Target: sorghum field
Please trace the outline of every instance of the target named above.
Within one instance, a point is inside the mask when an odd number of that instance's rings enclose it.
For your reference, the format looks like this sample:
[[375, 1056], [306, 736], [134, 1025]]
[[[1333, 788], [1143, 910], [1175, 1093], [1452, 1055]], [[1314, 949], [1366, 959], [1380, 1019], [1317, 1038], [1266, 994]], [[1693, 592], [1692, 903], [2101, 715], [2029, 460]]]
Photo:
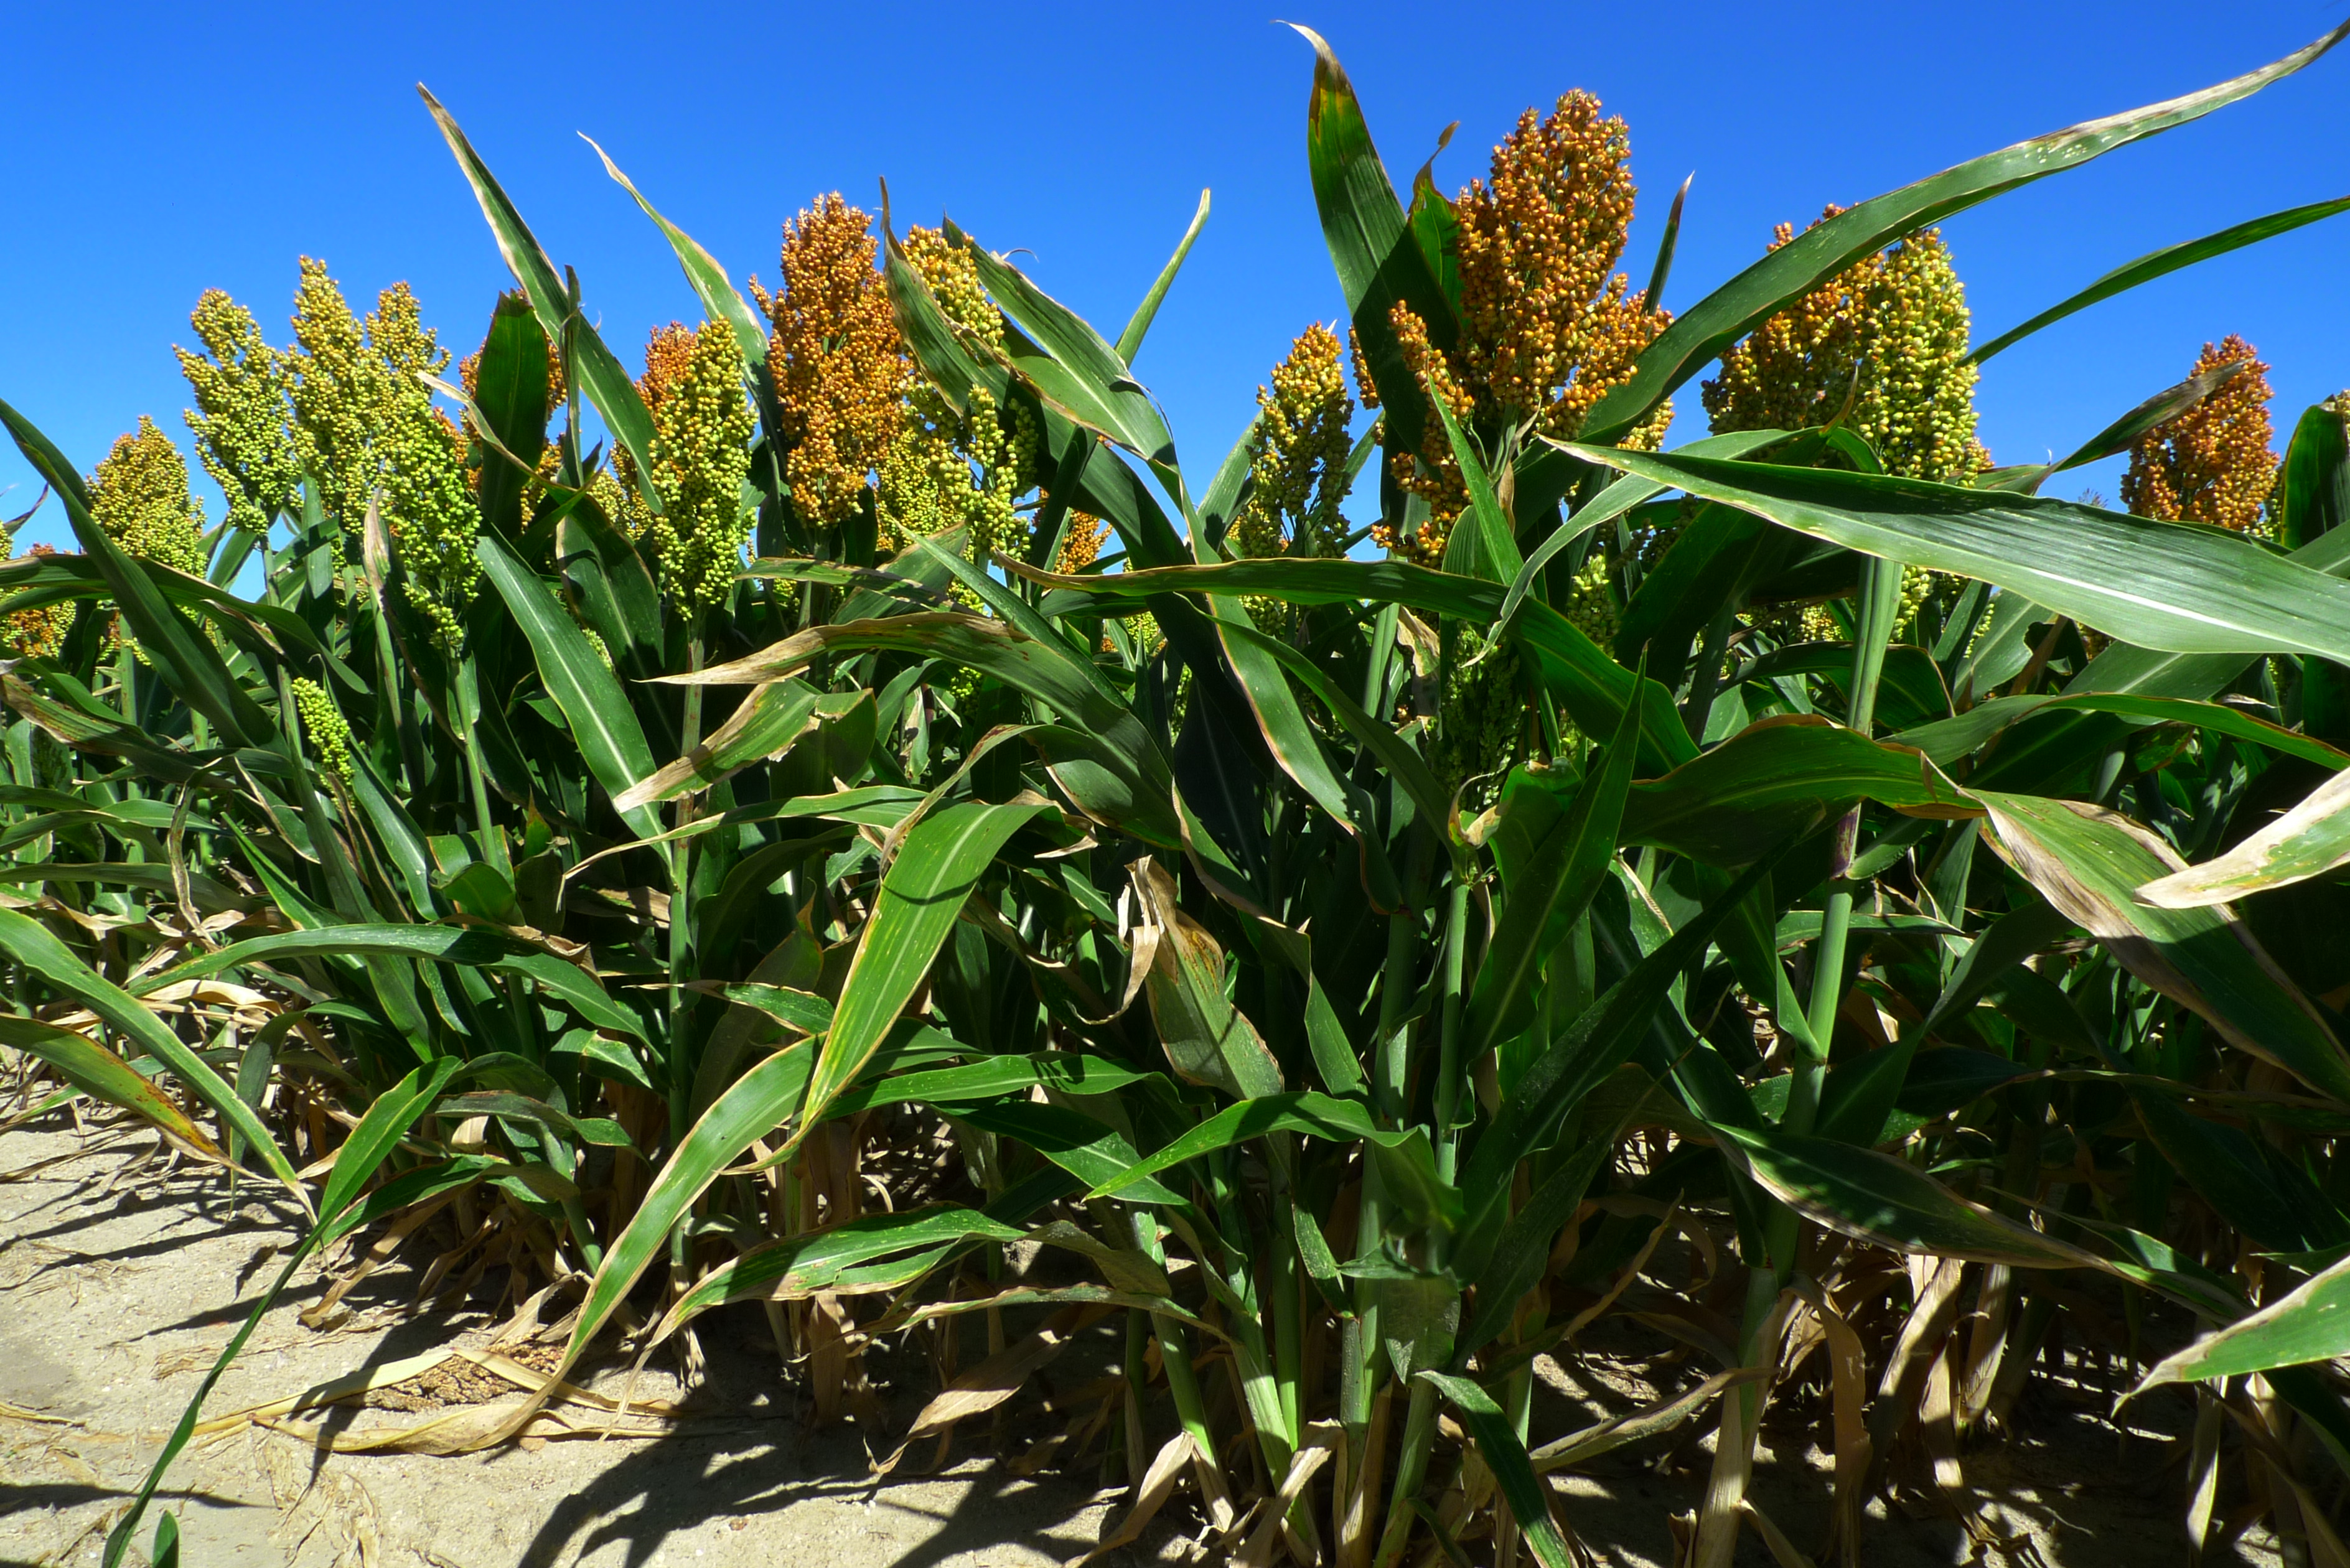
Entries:
[[[187, 319], [185, 431], [141, 418], [104, 454], [58, 452], [32, 407], [0, 413], [79, 545], [0, 565], [0, 1164], [101, 1214], [145, 1192], [192, 1238], [255, 1205], [290, 1225], [153, 1429], [116, 1439], [144, 1484], [108, 1497], [102, 1561], [209, 1563], [174, 1469], [239, 1430], [295, 1446], [306, 1480], [594, 1438], [612, 1456], [695, 1440], [692, 1399], [756, 1386], [867, 1489], [982, 1459], [1101, 1501], [1084, 1558], [1354, 1567], [1884, 1563], [1930, 1516], [1952, 1560], [2116, 1562], [2146, 1553], [2010, 1498], [2052, 1422], [2087, 1421], [2157, 1553], [2350, 1568], [2350, 397], [2275, 408], [2258, 349], [2226, 337], [2068, 457], [2003, 463], [1976, 439], [1979, 367], [2026, 335], [2126, 289], [2350, 208], [2323, 201], [2149, 253], [1992, 339], [1976, 334], [1943, 220], [2333, 62], [2337, 32], [2250, 75], [2002, 150], [1779, 232], [1712, 294], [1675, 287], [1673, 249], [1630, 257], [1630, 131], [1582, 90], [1530, 109], [1463, 190], [1385, 166], [1340, 59], [1315, 34], [1303, 150], [1348, 318], [1304, 326], [1230, 452], [1183, 447], [1130, 368], [1210, 207], [1122, 321], [1082, 321], [1009, 260], [1020, 243], [817, 196], [786, 223], [771, 288], [727, 271], [608, 161], [692, 286], [703, 317], [610, 342], [448, 107], [423, 98], [514, 275], [485, 322], [393, 289], [354, 302], [325, 260], [287, 258], [292, 306], [207, 292]], [[421, 1352], [234, 1407], [209, 1398], [255, 1328], [332, 1337], [359, 1304]], [[19, 1458], [87, 1422], [9, 1401], [0, 1430]], [[79, 1309], [16, 1283], [16, 1328]], [[2127, 454], [2110, 500], [2067, 472]], [[217, 519], [191, 498], [192, 460], [228, 498]], [[1651, 1547], [1619, 1539], [1634, 1479]]]

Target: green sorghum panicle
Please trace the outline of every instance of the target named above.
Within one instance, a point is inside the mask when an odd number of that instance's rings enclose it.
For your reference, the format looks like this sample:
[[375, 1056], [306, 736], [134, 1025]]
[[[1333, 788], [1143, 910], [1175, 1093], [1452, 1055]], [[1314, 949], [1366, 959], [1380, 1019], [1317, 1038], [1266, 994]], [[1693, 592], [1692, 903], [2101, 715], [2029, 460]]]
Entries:
[[291, 683], [299, 721], [321, 767], [347, 784], [354, 776], [349, 727], [325, 690], [307, 678], [295, 678]]
[[[1464, 627], [1456, 635], [1443, 684], [1434, 738], [1429, 755], [1430, 768], [1448, 788], [1457, 792], [1472, 785], [1471, 794], [1482, 798], [1498, 786], [1499, 775], [1523, 756], [1526, 711], [1525, 685], [1519, 655], [1513, 643], [1492, 644]], [[1485, 803], [1463, 797], [1464, 813]]]
[[[1962, 484], [1988, 463], [1977, 439], [1973, 394], [1980, 372], [1968, 360], [1970, 322], [1963, 289], [1938, 231], [1929, 229], [1862, 260], [1774, 316], [1722, 355], [1721, 375], [1703, 384], [1702, 398], [1715, 432], [1764, 429], [1797, 430], [1827, 424], [1842, 414], [1845, 425], [1867, 441], [1892, 474]], [[1792, 241], [1792, 225], [1781, 224], [1770, 250]]]
[[663, 510], [648, 529], [663, 566], [668, 592], [680, 603], [711, 605], [724, 599], [736, 578], [748, 530], [741, 487], [748, 472], [754, 420], [744, 392], [740, 351], [726, 323], [710, 320], [694, 331], [683, 362], [652, 410], [651, 479]]
[[284, 354], [266, 343], [252, 313], [216, 288], [202, 295], [190, 319], [203, 351], [174, 350], [197, 407], [184, 414], [203, 465], [227, 498], [229, 524], [258, 535], [275, 516], [290, 509], [298, 492], [301, 472], [288, 432], [288, 381]]
[[1313, 556], [1336, 556], [1344, 533], [1339, 509], [1348, 489], [1347, 465], [1352, 444], [1347, 429], [1354, 410], [1340, 364], [1338, 341], [1332, 331], [1317, 322], [1295, 339], [1288, 355], [1272, 372], [1272, 389], [1258, 389], [1259, 417], [1248, 439], [1252, 484], [1249, 500], [1232, 522], [1232, 540], [1242, 554], [1256, 558], [1290, 552]]
[[364, 329], [322, 261], [303, 256], [292, 324], [296, 347], [285, 357], [289, 377], [295, 455], [316, 484], [323, 512], [348, 531], [359, 531], [380, 475], [376, 443], [391, 393], [390, 374], [380, 358], [368, 349]]
[[140, 559], [193, 575], [202, 573], [203, 508], [190, 493], [186, 464], [176, 448], [147, 415], [141, 415], [136, 431], [120, 436], [91, 477], [90, 511], [100, 527], [129, 554]]

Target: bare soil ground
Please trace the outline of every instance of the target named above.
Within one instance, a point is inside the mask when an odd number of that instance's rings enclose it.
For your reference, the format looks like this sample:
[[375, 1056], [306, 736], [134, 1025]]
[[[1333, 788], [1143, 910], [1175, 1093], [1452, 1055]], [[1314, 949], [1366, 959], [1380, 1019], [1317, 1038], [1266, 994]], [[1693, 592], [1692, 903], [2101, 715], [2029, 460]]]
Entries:
[[[327, 1451], [318, 1445], [443, 1419], [462, 1424], [519, 1397], [515, 1382], [450, 1350], [485, 1355], [499, 1325], [478, 1309], [418, 1314], [412, 1262], [396, 1260], [344, 1299], [350, 1314], [317, 1331], [297, 1319], [328, 1282], [307, 1265], [206, 1403], [207, 1417], [226, 1416], [363, 1370], [414, 1360], [432, 1369], [350, 1404], [238, 1426], [191, 1445], [160, 1500], [181, 1516], [187, 1568], [287, 1563], [305, 1568], [646, 1568], [651, 1564], [931, 1568], [1063, 1563], [1086, 1552], [1124, 1512], [1124, 1493], [1096, 1489], [1092, 1473], [1019, 1475], [1012, 1459], [1064, 1422], [1038, 1409], [1047, 1385], [1013, 1403], [1000, 1429], [974, 1421], [941, 1472], [875, 1480], [871, 1461], [892, 1449], [931, 1389], [922, 1357], [876, 1358], [885, 1409], [880, 1429], [815, 1426], [795, 1384], [783, 1377], [758, 1310], [707, 1319], [708, 1376], [689, 1391], [658, 1355], [628, 1392], [631, 1409], [672, 1401], [676, 1416], [660, 1437], [563, 1437], [463, 1456]], [[151, 1138], [21, 1130], [0, 1135], [0, 1565], [97, 1563], [101, 1542], [206, 1370], [298, 1238], [297, 1215], [251, 1181], [232, 1198], [217, 1175], [146, 1159]], [[2050, 1565], [2182, 1562], [2186, 1400], [2150, 1397], [2115, 1426], [2104, 1388], [2058, 1386], [2032, 1396], [2006, 1442], [1966, 1455], [1967, 1476], [1994, 1528]], [[1696, 1505], [1711, 1457], [1707, 1420], [1560, 1476], [1564, 1516], [1597, 1560], [1628, 1568], [1668, 1568], [1674, 1552], [1669, 1517]], [[1654, 1397], [1636, 1346], [1596, 1342], [1541, 1368], [1540, 1431], [1566, 1432]], [[1869, 1510], [1862, 1560], [1874, 1568], [1965, 1563], [1980, 1552], [1919, 1474]], [[1826, 1487], [1808, 1429], [1766, 1426], [1753, 1496], [1798, 1546], [1813, 1551], [1825, 1537]], [[1110, 1564], [1191, 1562], [1202, 1522], [1184, 1498]], [[1107, 1324], [1048, 1369], [1065, 1388], [1111, 1366], [1117, 1344]], [[2279, 1557], [2255, 1530], [2205, 1560], [2272, 1564]], [[620, 1397], [629, 1369], [616, 1365], [573, 1376], [591, 1392]], [[1740, 1564], [1773, 1562], [1751, 1531]], [[525, 1373], [544, 1353], [509, 1345]], [[598, 1414], [575, 1405], [569, 1414], [590, 1432]]]

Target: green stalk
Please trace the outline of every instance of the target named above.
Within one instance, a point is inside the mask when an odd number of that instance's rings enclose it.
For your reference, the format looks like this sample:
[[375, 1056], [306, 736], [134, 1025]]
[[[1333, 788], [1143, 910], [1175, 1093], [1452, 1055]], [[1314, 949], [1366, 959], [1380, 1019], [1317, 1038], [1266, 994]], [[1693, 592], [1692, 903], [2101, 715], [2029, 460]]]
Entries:
[[[1787, 1133], [1808, 1134], [1814, 1127], [1827, 1064], [1826, 1054], [1843, 992], [1843, 977], [1856, 886], [1848, 876], [1856, 846], [1859, 808], [1856, 805], [1838, 825], [1832, 857], [1833, 877], [1814, 955], [1811, 995], [1805, 1016], [1817, 1047], [1796, 1063], [1781, 1126]], [[1864, 562], [1847, 725], [1864, 735], [1871, 732], [1877, 691], [1899, 598], [1902, 563], [1868, 556]], [[1740, 1339], [1742, 1365], [1752, 1365], [1762, 1352], [1757, 1341], [1794, 1266], [1800, 1221], [1793, 1209], [1773, 1202], [1768, 1210], [1762, 1258], [1752, 1261]], [[1709, 1507], [1695, 1556], [1696, 1568], [1727, 1568], [1739, 1529], [1737, 1513], [1718, 1514]], [[1759, 1424], [1760, 1389], [1750, 1384], [1736, 1392], [1737, 1408], [1725, 1410], [1721, 1441], [1743, 1443], [1750, 1452]]]
[[1373, 1568], [1391, 1568], [1403, 1555], [1415, 1517], [1409, 1506], [1423, 1484], [1436, 1434], [1437, 1397], [1433, 1385], [1416, 1379], [1412, 1384], [1395, 1482], [1390, 1493], [1386, 1522]]
[[1466, 877], [1456, 873], [1451, 883], [1446, 923], [1439, 1064], [1434, 1100], [1434, 1153], [1439, 1178], [1449, 1183], [1455, 1179], [1457, 1159], [1455, 1124], [1464, 1064], [1460, 1061], [1463, 975], [1469, 912], [1469, 884]]

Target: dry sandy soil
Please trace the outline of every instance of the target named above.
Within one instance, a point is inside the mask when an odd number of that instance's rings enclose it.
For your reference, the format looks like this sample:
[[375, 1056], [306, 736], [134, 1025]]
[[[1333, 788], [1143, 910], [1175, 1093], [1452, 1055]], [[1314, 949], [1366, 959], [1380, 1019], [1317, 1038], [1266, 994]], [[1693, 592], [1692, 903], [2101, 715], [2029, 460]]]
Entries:
[[[781, 1378], [762, 1316], [706, 1319], [710, 1376], [689, 1394], [657, 1356], [630, 1398], [677, 1400], [681, 1417], [665, 1437], [552, 1440], [461, 1457], [324, 1452], [304, 1435], [393, 1428], [515, 1395], [513, 1386], [458, 1360], [399, 1397], [242, 1427], [194, 1443], [172, 1472], [162, 1500], [182, 1520], [187, 1568], [289, 1563], [307, 1568], [614, 1568], [686, 1563], [925, 1568], [1063, 1563], [1084, 1553], [1123, 1512], [1123, 1494], [1096, 1491], [1087, 1475], [1017, 1477], [1006, 1462], [1048, 1427], [1017, 1400], [1000, 1431], [966, 1434], [944, 1471], [875, 1481], [869, 1459], [895, 1446], [926, 1395], [924, 1363], [881, 1361], [887, 1429], [816, 1428], [794, 1385]], [[250, 1181], [233, 1198], [216, 1175], [144, 1162], [152, 1140], [134, 1134], [93, 1149], [66, 1131], [0, 1133], [0, 1564], [96, 1564], [104, 1536], [209, 1365], [298, 1237], [293, 1212]], [[2002, 1528], [2052, 1565], [2183, 1562], [2181, 1402], [2133, 1407], [2128, 1434], [2111, 1424], [2104, 1392], [2060, 1389], [2033, 1396], [2009, 1442], [1968, 1456], [1968, 1475]], [[207, 1417], [226, 1415], [360, 1371], [451, 1348], [486, 1349], [498, 1325], [478, 1310], [420, 1317], [409, 1305], [417, 1276], [395, 1262], [345, 1298], [355, 1312], [322, 1332], [296, 1321], [327, 1283], [306, 1267], [206, 1404]], [[1599, 1459], [1587, 1472], [1561, 1477], [1565, 1516], [1599, 1560], [1630, 1568], [1666, 1568], [1673, 1553], [1668, 1515], [1691, 1508], [1702, 1487], [1709, 1443], [1700, 1425]], [[1918, 1493], [1872, 1504], [1863, 1558], [1873, 1568], [1964, 1563], [1973, 1549], [1954, 1520]], [[1638, 1386], [1604, 1345], [1544, 1370], [1540, 1428], [1561, 1433], [1632, 1407]], [[1767, 1429], [1755, 1496], [1792, 1538], [1808, 1549], [1823, 1539], [1825, 1491], [1807, 1441]], [[1180, 1496], [1156, 1527], [1108, 1564], [1193, 1562], [1201, 1519]], [[1115, 1345], [1106, 1332], [1049, 1369], [1066, 1387], [1108, 1366]], [[2206, 1561], [2272, 1563], [2279, 1560], [2256, 1531]], [[621, 1393], [625, 1366], [574, 1375], [595, 1391]], [[1750, 1531], [1740, 1564], [1772, 1562]]]

